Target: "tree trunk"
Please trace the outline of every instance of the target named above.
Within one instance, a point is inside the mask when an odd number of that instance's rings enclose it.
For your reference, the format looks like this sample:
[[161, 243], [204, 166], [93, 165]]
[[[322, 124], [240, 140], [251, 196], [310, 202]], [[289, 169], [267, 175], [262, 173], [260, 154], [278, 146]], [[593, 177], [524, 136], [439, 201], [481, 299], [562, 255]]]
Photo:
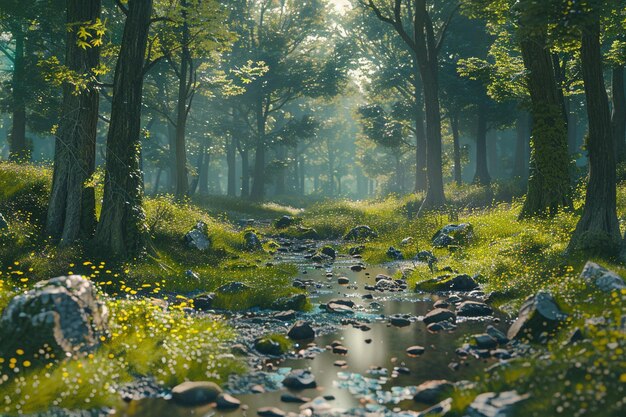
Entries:
[[226, 158], [228, 171], [227, 176], [227, 195], [230, 197], [236, 197], [237, 192], [236, 191], [237, 188], [236, 179], [236, 138], [233, 134], [231, 134], [227, 145], [226, 154]]
[[593, 21], [583, 28], [581, 50], [581, 62], [585, 91], [589, 124], [589, 134], [587, 146], [589, 161], [589, 182], [587, 188], [585, 204], [582, 216], [571, 239], [568, 251], [581, 251], [590, 256], [611, 257], [618, 254], [621, 236], [616, 210], [616, 164], [614, 138], [610, 123], [611, 119], [608, 100], [603, 77], [602, 56], [600, 41], [600, 21], [598, 16], [594, 16]]
[[176, 185], [175, 194], [177, 199], [184, 199], [189, 193], [189, 189], [186, 150], [186, 127], [189, 108], [189, 95], [192, 81], [193, 71], [193, 66], [189, 47], [190, 37], [189, 28], [187, 20], [187, 0], [181, 0], [181, 15], [182, 19], [181, 32], [181, 42], [182, 44], [180, 56], [179, 83], [177, 107], [176, 132], [175, 148], [176, 172]]
[[255, 159], [253, 185], [250, 197], [253, 201], [262, 201], [265, 196], [265, 140], [266, 118], [262, 101], [259, 101], [257, 105], [256, 118], [257, 116], [257, 140], [255, 152]]
[[24, 30], [22, 25], [19, 21], [15, 26], [13, 33], [15, 40], [14, 66], [11, 85], [12, 87], [12, 126], [9, 141], [9, 157], [11, 161], [25, 162], [30, 159], [30, 151], [27, 143], [26, 134], [26, 76], [25, 72], [26, 68], [25, 57], [25, 39]]
[[147, 241], [147, 232], [145, 224], [145, 214], [142, 206], [143, 192], [139, 162], [141, 152], [140, 127], [144, 64], [153, 0], [129, 0], [127, 4], [128, 11], [115, 72], [111, 110], [111, 117], [107, 139], [107, 152], [104, 195], [101, 218], [96, 231], [95, 245], [108, 254], [129, 259], [140, 256], [145, 252]]
[[278, 145], [276, 152], [279, 162], [284, 165], [280, 167], [276, 174], [275, 189], [275, 195], [286, 195], [286, 172], [288, 167], [285, 163], [287, 159], [287, 151], [284, 145]]
[[519, 112], [516, 124], [516, 131], [517, 137], [516, 137], [515, 160], [512, 174], [514, 178], [518, 178], [527, 179], [528, 175], [528, 164], [529, 156], [528, 151], [530, 140], [530, 115], [524, 112]]
[[305, 163], [305, 159], [303, 154], [300, 154], [299, 159], [299, 169], [300, 173], [299, 182], [300, 180], [299, 186], [300, 194], [304, 196], [305, 195], [306, 195], [305, 183], [306, 175]]
[[160, 166], [157, 171], [154, 188], [154, 194], [157, 195], [159, 190], [161, 179], [163, 170]]
[[249, 154], [249, 150], [240, 148], [239, 151], [241, 157], [242, 171], [241, 198], [248, 198], [250, 193], [250, 177]]
[[454, 166], [454, 178], [457, 185], [462, 185], [463, 182], [462, 175], [461, 154], [460, 143], [459, 122], [457, 113], [455, 113], [450, 115], [450, 122], [453, 139]]
[[[91, 238], [95, 229], [96, 223], [94, 187], [84, 185], [92, 176], [95, 170], [96, 143], [99, 97], [98, 90], [92, 86], [77, 93], [72, 85], [66, 84], [63, 88], [63, 101], [58, 135], [55, 141], [54, 172], [45, 231], [54, 239], [60, 239], [62, 246], [70, 245], [79, 239]], [[65, 65], [68, 69], [79, 74], [88, 74], [99, 65], [99, 48], [95, 47], [83, 49], [77, 45], [77, 27], [72, 30], [67, 32]], [[101, 7], [101, 0], [67, 0], [67, 25], [94, 21], [100, 17]]]
[[531, 98], [531, 110], [533, 121], [531, 145], [530, 177], [528, 183], [528, 193], [520, 217], [524, 218], [539, 215], [554, 215], [563, 207], [571, 206], [571, 199], [569, 169], [569, 155], [567, 147], [567, 132], [564, 120], [562, 103], [560, 102], [554, 75], [552, 57], [545, 41], [545, 35], [533, 33], [524, 38], [520, 43], [524, 64], [529, 73], [528, 78], [528, 86]]
[[208, 178], [208, 167], [207, 160], [208, 162], [207, 153], [207, 146], [206, 142], [203, 142], [200, 150], [198, 156], [197, 165], [196, 169], [198, 173], [196, 177], [192, 179], [191, 184], [189, 191], [189, 195], [195, 195], [197, 191], [201, 194], [203, 193], [203, 189], [201, 187], [202, 182], [204, 178]]
[[[419, 81], [419, 72], [415, 74], [414, 87], [415, 123], [416, 147], [416, 174], [415, 193], [427, 191], [427, 156], [426, 151], [427, 147], [424, 124], [424, 115], [422, 97], [422, 90]], [[415, 64], [416, 68], [419, 68], [416, 62]]]
[[487, 160], [487, 110], [485, 105], [481, 103], [478, 107], [477, 117], [476, 152], [476, 170], [473, 182], [478, 185], [488, 186], [491, 182], [491, 178], [489, 172]]
[[626, 96], [624, 74], [624, 66], [617, 66], [612, 69], [612, 101], [613, 105], [611, 122], [616, 148], [617, 162], [623, 162], [626, 158]]

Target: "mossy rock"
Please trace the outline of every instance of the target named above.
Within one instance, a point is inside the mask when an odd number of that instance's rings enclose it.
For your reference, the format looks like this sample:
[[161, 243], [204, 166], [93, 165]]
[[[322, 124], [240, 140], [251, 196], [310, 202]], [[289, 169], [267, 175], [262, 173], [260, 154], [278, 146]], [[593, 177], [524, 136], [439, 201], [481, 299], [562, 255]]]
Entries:
[[255, 341], [255, 349], [260, 353], [266, 355], [276, 356], [280, 356], [286, 354], [292, 347], [292, 343], [289, 339], [284, 336], [275, 334], [266, 336], [260, 338]]
[[478, 283], [473, 278], [468, 275], [463, 274], [454, 276], [446, 275], [421, 282], [416, 285], [416, 290], [428, 292], [447, 291], [470, 291], [478, 288]]
[[271, 306], [272, 310], [284, 311], [293, 310], [300, 311], [305, 310], [308, 302], [307, 298], [305, 294], [300, 293], [290, 296], [280, 298], [273, 302]]

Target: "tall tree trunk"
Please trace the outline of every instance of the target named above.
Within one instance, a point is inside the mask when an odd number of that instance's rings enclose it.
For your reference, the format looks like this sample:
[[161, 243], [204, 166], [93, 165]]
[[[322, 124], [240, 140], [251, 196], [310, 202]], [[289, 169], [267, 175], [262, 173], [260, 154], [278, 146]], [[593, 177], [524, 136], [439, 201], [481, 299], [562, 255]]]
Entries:
[[107, 139], [107, 153], [104, 194], [101, 218], [96, 231], [95, 245], [107, 253], [117, 257], [132, 258], [140, 256], [145, 252], [147, 241], [144, 210], [142, 206], [143, 192], [139, 162], [141, 152], [140, 127], [144, 64], [153, 0], [128, 0], [127, 6], [128, 10], [119, 54], [115, 72], [110, 124]]
[[19, 21], [15, 26], [13, 33], [15, 40], [14, 66], [11, 85], [12, 87], [12, 126], [9, 141], [9, 154], [10, 160], [15, 161], [24, 162], [30, 159], [30, 152], [26, 137], [26, 99], [27, 89], [26, 85], [25, 38], [24, 29], [22, 24]]
[[258, 101], [256, 114], [257, 122], [257, 140], [255, 152], [255, 159], [253, 185], [251, 190], [250, 197], [253, 201], [262, 201], [265, 196], [265, 155], [266, 147], [265, 140], [266, 118], [262, 100]]
[[195, 195], [197, 191], [201, 194], [204, 192], [200, 186], [204, 178], [208, 178], [208, 170], [207, 145], [204, 141], [199, 152], [196, 169], [198, 173], [196, 177], [192, 179], [191, 184], [189, 191], [189, 195]]
[[[96, 223], [94, 187], [84, 185], [95, 171], [96, 142], [99, 98], [98, 90], [92, 86], [77, 93], [72, 85], [66, 84], [63, 88], [63, 101], [58, 135], [55, 141], [54, 172], [46, 224], [46, 232], [55, 239], [60, 239], [62, 245], [69, 245], [82, 238], [90, 238], [95, 230]], [[65, 66], [76, 73], [89, 75], [99, 64], [99, 48], [82, 48], [77, 45], [78, 40], [76, 23], [95, 22], [101, 15], [101, 0], [67, 0], [67, 24], [74, 29], [67, 32]]]
[[249, 151], [240, 147], [239, 151], [241, 159], [242, 170], [241, 174], [242, 174], [241, 178], [242, 182], [241, 187], [241, 198], [249, 198], [250, 190], [250, 176], [249, 155]]
[[299, 167], [300, 175], [299, 179], [300, 183], [299, 186], [300, 194], [304, 196], [305, 195], [306, 195], [305, 183], [306, 175], [306, 166], [305, 164], [306, 162], [303, 154], [301, 153], [299, 157]]
[[278, 145], [277, 150], [276, 149], [278, 159], [283, 166], [281, 166], [276, 174], [275, 189], [275, 195], [284, 195], [286, 192], [286, 172], [288, 168], [286, 164], [287, 155], [287, 151], [284, 145]]
[[571, 206], [571, 197], [569, 171], [569, 155], [567, 147], [567, 132], [564, 120], [562, 103], [560, 102], [554, 74], [552, 57], [545, 41], [545, 34], [532, 33], [526, 36], [520, 43], [524, 64], [529, 73], [528, 78], [528, 86], [531, 98], [531, 110], [533, 121], [531, 145], [530, 177], [528, 183], [528, 193], [520, 216], [524, 218], [539, 215], [554, 215], [561, 207]]
[[182, 44], [180, 57], [179, 82], [177, 109], [175, 153], [176, 165], [176, 185], [175, 194], [178, 199], [182, 199], [189, 194], [189, 190], [186, 149], [186, 127], [189, 108], [189, 96], [194, 70], [189, 47], [190, 37], [189, 27], [187, 19], [187, 0], [181, 0], [181, 15], [182, 19], [181, 32], [181, 42]]
[[[416, 71], [415, 78], [413, 83], [414, 91], [415, 119], [416, 151], [416, 175], [415, 192], [423, 192], [427, 190], [427, 155], [426, 151], [427, 147], [424, 123], [424, 115], [422, 97], [422, 88], [419, 81], [419, 71]], [[415, 65], [417, 69], [419, 67], [415, 59]]]
[[570, 242], [569, 251], [581, 251], [592, 256], [611, 257], [618, 254], [621, 236], [616, 210], [616, 164], [614, 138], [610, 123], [611, 119], [607, 93], [605, 87], [602, 64], [602, 55], [600, 41], [600, 20], [596, 14], [590, 23], [583, 28], [581, 50], [581, 62], [585, 91], [589, 124], [589, 135], [587, 145], [589, 160], [589, 180], [583, 213]]
[[160, 184], [163, 170], [160, 166], [157, 170], [157, 172], [154, 187], [154, 194], [157, 195], [159, 191]]
[[612, 111], [611, 122], [616, 148], [617, 162], [623, 162], [626, 158], [626, 96], [624, 74], [624, 66], [617, 66], [612, 69], [612, 99], [613, 107]]
[[530, 140], [530, 115], [520, 111], [518, 114], [516, 125], [516, 137], [515, 160], [512, 174], [514, 178], [518, 178], [527, 179], [528, 175], [528, 168], [529, 154], [528, 152]]
[[237, 139], [234, 134], [230, 134], [229, 140], [226, 151], [227, 169], [228, 167], [227, 180], [227, 195], [230, 197], [236, 197], [237, 193], [237, 179], [236, 175], [237, 171], [236, 160], [236, 150], [237, 148], [236, 143]]
[[491, 178], [489, 172], [487, 160], [487, 107], [484, 103], [480, 103], [478, 107], [477, 116], [476, 147], [476, 172], [473, 180], [474, 184], [486, 186], [491, 183]]
[[460, 139], [458, 114], [456, 112], [450, 115], [450, 122], [453, 138], [454, 167], [454, 178], [457, 185], [462, 185], [463, 181], [462, 176], [461, 153], [460, 144]]

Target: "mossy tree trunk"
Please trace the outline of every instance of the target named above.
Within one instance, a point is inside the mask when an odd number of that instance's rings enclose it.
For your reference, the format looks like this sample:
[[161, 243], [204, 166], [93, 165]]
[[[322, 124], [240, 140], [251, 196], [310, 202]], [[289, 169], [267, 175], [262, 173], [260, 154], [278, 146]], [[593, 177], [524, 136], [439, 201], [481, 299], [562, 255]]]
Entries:
[[491, 179], [489, 172], [487, 160], [487, 134], [488, 130], [487, 123], [487, 107], [484, 103], [478, 104], [477, 115], [476, 146], [476, 172], [473, 180], [474, 184], [486, 186], [490, 185]]
[[11, 84], [12, 91], [11, 96], [12, 118], [12, 125], [9, 140], [9, 157], [11, 161], [24, 162], [30, 159], [30, 151], [26, 137], [26, 122], [27, 118], [26, 113], [26, 71], [25, 38], [24, 27], [20, 21], [13, 25], [12, 33], [15, 40], [15, 51], [13, 61], [13, 70]]
[[460, 144], [459, 119], [458, 112], [453, 112], [455, 113], [450, 114], [449, 118], [452, 132], [453, 140], [454, 166], [454, 178], [457, 185], [462, 185], [463, 181], [462, 176], [461, 153]]
[[187, 164], [186, 141], [186, 126], [191, 104], [191, 93], [194, 75], [194, 67], [190, 50], [190, 33], [188, 21], [187, 10], [188, 5], [186, 0], [181, 0], [180, 4], [182, 24], [180, 26], [181, 45], [180, 56], [180, 67], [177, 71], [177, 75], [179, 82], [178, 90], [176, 128], [175, 139], [175, 149], [176, 183], [175, 194], [177, 199], [181, 200], [189, 195], [189, 184]]
[[[422, 89], [419, 78], [420, 76], [417, 70], [413, 82], [413, 90], [415, 108], [414, 112], [415, 122], [416, 150], [416, 175], [415, 192], [423, 192], [427, 190], [427, 166], [426, 150], [427, 146], [425, 134], [424, 117], [422, 94]], [[417, 63], [414, 58], [414, 64], [417, 69]]]
[[615, 66], [612, 70], [612, 112], [611, 121], [616, 147], [617, 162], [623, 162], [626, 158], [626, 96], [624, 74], [624, 66]]
[[583, 28], [581, 48], [581, 62], [585, 91], [589, 124], [589, 135], [587, 145], [589, 161], [589, 179], [583, 213], [570, 242], [569, 252], [580, 251], [593, 256], [611, 257], [618, 254], [621, 236], [616, 211], [616, 164], [614, 138], [611, 127], [609, 103], [604, 81], [600, 40], [600, 22], [598, 16], [592, 16], [590, 22]]
[[528, 72], [528, 84], [531, 100], [531, 112], [533, 121], [531, 143], [530, 174], [526, 199], [520, 217], [525, 218], [540, 215], [555, 215], [561, 208], [571, 206], [571, 196], [569, 170], [569, 156], [567, 144], [567, 132], [562, 105], [555, 80], [552, 57], [546, 42], [545, 33], [534, 32], [523, 37], [520, 43], [524, 64]]
[[525, 112], [519, 112], [516, 124], [516, 137], [515, 158], [513, 170], [512, 174], [514, 178], [527, 179], [528, 175], [529, 147], [530, 142], [531, 118], [529, 114]]
[[143, 83], [144, 65], [153, 0], [129, 0], [121, 46], [115, 71], [110, 123], [107, 139], [107, 146], [104, 195], [101, 216], [94, 239], [97, 247], [109, 255], [127, 259], [141, 256], [145, 251], [147, 243], [145, 216], [142, 205], [143, 195], [143, 186], [140, 168], [141, 145], [140, 140], [140, 123]]
[[[72, 85], [66, 84], [63, 88], [63, 100], [60, 123], [55, 143], [54, 172], [46, 225], [47, 234], [55, 239], [60, 239], [61, 245], [69, 245], [80, 239], [90, 238], [93, 234], [96, 224], [94, 187], [85, 184], [92, 176], [95, 170], [96, 141], [99, 101], [98, 91], [93, 85], [77, 93]], [[67, 24], [73, 29], [67, 32], [66, 57], [65, 64], [68, 69], [79, 74], [90, 75], [99, 64], [99, 47], [82, 48], [77, 45], [77, 23], [94, 22], [101, 16], [101, 0], [67, 0]]]
[[249, 198], [254, 201], [262, 201], [265, 197], [265, 159], [266, 145], [265, 141], [267, 118], [266, 106], [265, 106], [262, 98], [259, 98], [256, 108], [257, 130], [257, 140], [255, 150], [255, 157], [253, 183]]

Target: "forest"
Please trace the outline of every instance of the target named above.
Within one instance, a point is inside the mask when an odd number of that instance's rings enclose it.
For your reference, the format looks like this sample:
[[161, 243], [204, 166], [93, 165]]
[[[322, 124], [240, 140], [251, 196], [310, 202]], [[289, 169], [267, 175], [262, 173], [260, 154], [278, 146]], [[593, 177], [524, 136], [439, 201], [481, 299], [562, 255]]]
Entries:
[[0, 0], [0, 417], [189, 417], [193, 416], [328, 417], [624, 417], [626, 409], [626, 0]]

